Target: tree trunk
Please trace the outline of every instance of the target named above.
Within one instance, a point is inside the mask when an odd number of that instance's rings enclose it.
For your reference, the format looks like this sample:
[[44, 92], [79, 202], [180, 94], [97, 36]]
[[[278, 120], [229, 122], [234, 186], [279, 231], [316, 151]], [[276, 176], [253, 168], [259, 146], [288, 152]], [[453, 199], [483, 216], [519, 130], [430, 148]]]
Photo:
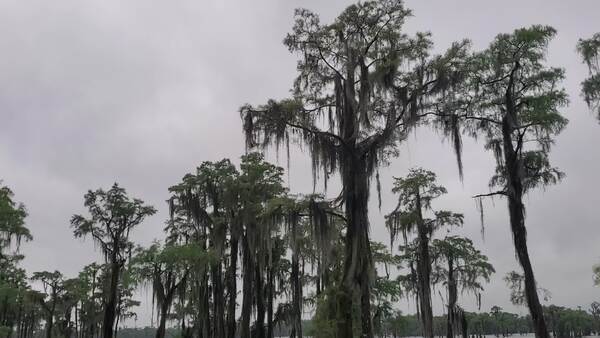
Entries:
[[236, 313], [237, 285], [236, 275], [237, 271], [238, 245], [239, 241], [236, 236], [232, 235], [231, 239], [230, 258], [230, 264], [226, 273], [228, 300], [227, 307], [226, 330], [226, 338], [235, 338], [236, 324]]
[[361, 336], [365, 338], [373, 338], [373, 333], [370, 304], [370, 277], [372, 266], [372, 260], [369, 237], [368, 203], [369, 193], [369, 179], [366, 166], [366, 155], [356, 158], [356, 154], [361, 152], [357, 149], [349, 153], [344, 164], [342, 176], [347, 223], [347, 229], [345, 243], [345, 258], [342, 291], [342, 298], [348, 297], [350, 299], [342, 299], [340, 304], [343, 314], [343, 320], [338, 327], [338, 333], [340, 337], [352, 337], [352, 313], [353, 291], [357, 285], [360, 294]]
[[113, 330], [115, 322], [117, 301], [118, 286], [120, 270], [120, 265], [116, 257], [113, 257], [111, 264], [111, 279], [110, 284], [109, 295], [105, 310], [104, 309], [103, 328], [103, 338], [112, 338], [114, 333]]
[[433, 318], [430, 283], [431, 267], [431, 262], [429, 252], [429, 240], [430, 232], [423, 219], [420, 194], [417, 190], [416, 199], [416, 205], [418, 216], [417, 226], [418, 236], [418, 244], [417, 279], [417, 291], [419, 300], [420, 316], [422, 327], [422, 333], [424, 338], [434, 338], [433, 325]]
[[267, 338], [274, 338], [273, 327], [273, 321], [274, 291], [275, 293], [274, 286], [274, 276], [273, 269], [276, 268], [273, 263], [267, 268], [268, 273], [267, 274]]
[[78, 303], [76, 303], [75, 306], [75, 324], [74, 322], [75, 328], [75, 337], [79, 337], [79, 327], [78, 310]]
[[156, 332], [156, 338], [164, 338], [166, 333], [166, 323], [168, 315], [169, 307], [171, 300], [169, 299], [165, 299], [165, 300], [161, 306], [160, 313], [159, 325]]
[[113, 337], [116, 338], [118, 333], [118, 327], [120, 319], [120, 312], [119, 307], [121, 306], [119, 301], [118, 310], [115, 319], [115, 321]]
[[46, 338], [52, 338], [53, 323], [50, 319], [46, 326]]
[[302, 331], [301, 315], [302, 305], [302, 289], [300, 280], [299, 263], [298, 254], [295, 249], [292, 254], [291, 271], [292, 295], [292, 308], [293, 318], [292, 333], [291, 337], [300, 338], [303, 336]]
[[52, 338], [52, 334], [54, 323], [54, 314], [56, 306], [56, 294], [54, 289], [52, 292], [52, 299], [53, 297], [52, 303], [51, 310], [48, 315], [48, 317], [46, 325], [46, 337], [48, 338]]
[[456, 322], [455, 313], [455, 309], [457, 298], [457, 287], [456, 282], [454, 278], [454, 269], [453, 260], [451, 256], [448, 257], [448, 292], [447, 325], [447, 338], [454, 338], [454, 323]]
[[252, 308], [252, 284], [253, 277], [252, 258], [250, 255], [248, 241], [245, 235], [242, 240], [243, 250], [243, 298], [242, 302], [241, 325], [240, 329], [241, 331], [240, 338], [251, 338], [250, 325], [250, 319]]
[[[536, 337], [539, 338], [550, 338], [543, 314], [543, 309], [539, 300], [537, 292], [537, 288], [528, 252], [526, 236], [527, 238], [524, 216], [524, 208], [522, 200], [523, 194], [523, 186], [522, 165], [520, 158], [520, 154], [515, 150], [513, 136], [512, 134], [517, 123], [516, 110], [512, 96], [514, 76], [511, 75], [509, 87], [506, 93], [506, 104], [507, 112], [502, 121], [502, 127], [504, 158], [506, 169], [507, 191], [507, 195], [511, 229], [513, 234], [513, 240], [519, 263], [523, 267], [525, 282], [525, 292], [528, 306], [532, 320]], [[522, 140], [517, 140], [519, 141], [522, 146]], [[520, 66], [517, 64], [515, 70]]]
[[262, 267], [260, 263], [259, 258], [255, 263], [255, 277], [256, 307], [255, 338], [265, 338], [265, 329], [264, 324], [266, 308], [265, 306], [264, 287], [264, 283], [262, 271]]
[[11, 330], [9, 334], [9, 338], [11, 337], [13, 331], [13, 327], [16, 322], [16, 324], [16, 332], [17, 336], [20, 336], [21, 332], [21, 324], [23, 321], [23, 304], [20, 300], [18, 310], [15, 323], [10, 324], [9, 326]]
[[344, 282], [342, 283], [337, 299], [337, 309], [339, 309], [339, 313], [336, 314], [337, 328], [337, 337], [353, 337], [353, 326], [352, 309], [353, 303], [352, 301], [353, 293], [352, 289], [347, 287]]
[[211, 275], [213, 290], [213, 304], [214, 326], [213, 337], [217, 337], [219, 338], [224, 337], [225, 333], [225, 327], [224, 323], [225, 317], [224, 291], [222, 279], [221, 265], [220, 262], [215, 264], [211, 268]]
[[210, 318], [210, 292], [208, 282], [208, 278], [205, 274], [201, 279], [200, 284], [201, 284], [200, 291], [200, 309], [201, 307], [200, 316], [200, 329], [201, 337], [206, 338], [210, 338], [212, 330]]

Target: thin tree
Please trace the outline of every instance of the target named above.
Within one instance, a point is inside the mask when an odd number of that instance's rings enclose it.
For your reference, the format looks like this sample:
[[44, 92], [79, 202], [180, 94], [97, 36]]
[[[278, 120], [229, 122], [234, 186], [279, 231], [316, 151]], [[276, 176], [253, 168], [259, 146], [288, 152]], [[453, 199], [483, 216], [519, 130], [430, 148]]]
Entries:
[[580, 39], [577, 45], [577, 49], [583, 59], [584, 63], [588, 66], [589, 72], [589, 77], [582, 82], [582, 94], [586, 102], [592, 109], [597, 111], [598, 117], [600, 120], [600, 33], [596, 33], [590, 39]]
[[495, 271], [492, 265], [488, 262], [488, 258], [475, 248], [470, 239], [456, 236], [447, 236], [443, 239], [434, 239], [432, 242], [432, 249], [436, 268], [437, 281], [447, 285], [447, 338], [453, 338], [455, 335], [455, 327], [461, 324], [463, 337], [467, 338], [468, 334], [466, 325], [467, 321], [464, 311], [458, 305], [458, 291], [475, 292], [479, 301], [480, 293], [483, 289], [482, 281], [489, 282], [490, 277]]
[[138, 283], [150, 283], [152, 287], [153, 299], [156, 303], [158, 320], [159, 323], [156, 334], [156, 338], [164, 338], [166, 333], [166, 324], [171, 308], [181, 286], [185, 284], [191, 269], [208, 270], [210, 255], [196, 244], [179, 245], [173, 244], [168, 244], [161, 248], [159, 243], [155, 243], [147, 248], [139, 248], [135, 256], [132, 260], [132, 266], [134, 277]]
[[388, 329], [386, 323], [393, 319], [397, 314], [393, 307], [394, 303], [398, 302], [403, 292], [401, 280], [390, 278], [390, 266], [398, 266], [401, 262], [400, 256], [392, 254], [389, 249], [385, 244], [377, 242], [372, 242], [371, 246], [373, 250], [373, 259], [378, 268], [383, 268], [385, 273], [376, 277], [372, 290], [372, 297], [374, 301], [374, 314], [373, 319], [375, 332], [378, 336], [382, 336], [386, 337]]
[[77, 277], [81, 283], [81, 302], [79, 312], [79, 332], [82, 337], [96, 337], [100, 329], [102, 316], [103, 294], [103, 282], [101, 278], [101, 272], [104, 267], [96, 263], [92, 263], [84, 267]]
[[81, 283], [77, 278], [70, 278], [72, 279], [67, 279], [62, 282], [62, 287], [63, 291], [58, 300], [57, 317], [57, 323], [56, 321], [58, 332], [60, 337], [72, 337], [76, 330], [76, 324], [73, 322], [72, 317], [76, 310], [77, 305], [80, 300], [80, 295], [79, 290]]
[[281, 228], [285, 233], [284, 239], [285, 248], [291, 250], [291, 260], [289, 270], [289, 282], [292, 296], [291, 303], [281, 305], [276, 317], [280, 318], [285, 317], [290, 320], [285, 320], [291, 327], [290, 337], [303, 337], [302, 321], [303, 295], [304, 281], [307, 277], [300, 265], [307, 263], [317, 268], [317, 273], [314, 277], [315, 281], [316, 295], [320, 294], [322, 289], [327, 287], [329, 283], [329, 271], [335, 233], [336, 224], [343, 220], [343, 216], [335, 208], [335, 202], [324, 200], [322, 196], [317, 195], [299, 196], [286, 196], [271, 199], [267, 204], [265, 212], [266, 217], [270, 220], [271, 226]]
[[496, 172], [490, 182], [490, 187], [498, 189], [488, 194], [478, 195], [480, 206], [482, 197], [491, 196], [507, 197], [512, 235], [517, 257], [524, 273], [527, 302], [534, 325], [536, 337], [541, 338], [549, 337], [537, 291], [533, 270], [528, 251], [523, 196], [532, 189], [556, 183], [565, 175], [550, 164], [548, 153], [556, 135], [561, 132], [568, 122], [558, 110], [568, 103], [567, 95], [559, 83], [564, 79], [564, 69], [548, 67], [544, 63], [548, 44], [557, 31], [547, 26], [534, 26], [515, 30], [512, 34], [499, 34], [487, 49], [474, 55], [472, 62], [472, 69], [467, 93], [462, 99], [468, 119], [465, 128], [474, 135], [483, 135], [486, 139], [486, 149], [492, 151], [497, 164]]
[[119, 289], [118, 288], [122, 270], [133, 245], [129, 238], [130, 232], [133, 228], [141, 224], [146, 217], [155, 214], [156, 210], [151, 206], [145, 205], [141, 199], [127, 197], [126, 190], [115, 184], [107, 191], [100, 189], [86, 193], [84, 197], [84, 204], [88, 209], [90, 215], [89, 219], [81, 215], [74, 215], [71, 220], [71, 225], [74, 230], [74, 237], [80, 237], [91, 236], [96, 244], [100, 246], [105, 260], [109, 265], [109, 281], [104, 312], [103, 327], [103, 338], [112, 338], [114, 334], [113, 330], [117, 313]]
[[[433, 314], [431, 300], [431, 287], [432, 259], [430, 251], [430, 242], [434, 231], [446, 226], [462, 226], [464, 215], [447, 211], [433, 211], [431, 202], [448, 191], [436, 183], [436, 176], [433, 172], [418, 168], [411, 170], [405, 178], [395, 178], [394, 186], [392, 192], [398, 195], [398, 204], [394, 211], [386, 216], [386, 225], [390, 231], [391, 243], [392, 248], [397, 235], [402, 234], [406, 243], [408, 239], [408, 234], [415, 233], [416, 265], [417, 296], [419, 305], [419, 313], [424, 337], [429, 338], [434, 337], [433, 326]], [[428, 217], [430, 212], [432, 216]]]
[[45, 330], [47, 338], [52, 338], [54, 335], [54, 326], [57, 307], [60, 299], [64, 291], [64, 276], [58, 271], [51, 272], [47, 271], [42, 271], [40, 272], [35, 272], [32, 277], [32, 280], [41, 282], [42, 284], [46, 298], [40, 299], [40, 302], [45, 313], [45, 317], [46, 325]]
[[258, 153], [251, 153], [243, 156], [240, 168], [239, 186], [240, 216], [244, 231], [242, 237], [242, 251], [243, 293], [241, 326], [240, 333], [242, 338], [250, 338], [250, 315], [252, 311], [252, 299], [254, 295], [256, 316], [254, 328], [256, 336], [262, 338], [266, 336], [266, 332], [264, 324], [267, 307], [265, 303], [265, 283], [264, 276], [273, 244], [271, 240], [273, 232], [278, 230], [272, 228], [266, 218], [265, 209], [269, 201], [274, 198], [282, 197], [286, 190], [283, 185], [283, 168], [274, 165], [265, 161], [264, 156]]
[[[212, 298], [212, 311], [214, 319], [212, 323], [212, 330], [215, 336], [235, 337], [236, 328], [237, 264], [241, 231], [241, 222], [239, 218], [238, 171], [228, 159], [216, 162], [203, 162], [194, 174], [189, 174], [184, 177], [183, 182], [168, 189], [174, 194], [170, 200], [171, 218], [167, 230], [170, 238], [187, 243], [197, 243], [202, 247], [213, 252], [215, 256], [229, 258], [221, 260], [212, 260], [210, 270], [210, 280], [204, 280], [203, 273], [192, 273], [192, 277], [201, 278], [193, 283], [201, 283], [200, 289], [205, 300], [201, 303], [208, 304], [208, 298]], [[211, 309], [203, 308], [198, 311], [206, 325], [201, 326], [211, 325], [206, 319]], [[204, 290], [208, 291], [208, 281], [211, 285], [212, 295]]]
[[370, 249], [368, 207], [371, 177], [376, 177], [377, 169], [397, 153], [397, 142], [403, 139], [419, 119], [421, 112], [442, 97], [451, 97], [444, 94], [462, 78], [462, 63], [465, 59], [466, 42], [456, 43], [442, 56], [431, 57], [432, 42], [428, 33], [419, 33], [412, 38], [401, 32], [405, 20], [411, 13], [400, 0], [366, 1], [348, 7], [330, 24], [322, 24], [317, 14], [305, 9], [297, 9], [294, 30], [283, 40], [289, 50], [302, 56], [297, 68], [299, 73], [294, 83], [292, 98], [279, 101], [271, 100], [266, 104], [258, 107], [246, 105], [240, 109], [248, 147], [288, 144], [292, 142], [305, 145], [311, 154], [314, 181], [322, 170], [325, 183], [331, 174], [339, 173], [342, 183], [341, 199], [347, 219], [345, 264], [339, 308], [344, 318], [338, 325], [338, 334], [343, 337], [351, 337], [353, 293], [358, 292], [360, 301], [362, 335], [373, 338], [370, 302], [370, 285], [373, 267]]

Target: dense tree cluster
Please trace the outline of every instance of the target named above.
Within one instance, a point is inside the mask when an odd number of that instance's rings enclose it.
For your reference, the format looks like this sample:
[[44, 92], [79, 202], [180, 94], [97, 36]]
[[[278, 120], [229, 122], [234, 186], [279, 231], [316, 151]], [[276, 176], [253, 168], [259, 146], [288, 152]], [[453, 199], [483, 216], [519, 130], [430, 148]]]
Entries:
[[[28, 275], [21, 267], [20, 241], [33, 239], [25, 224], [27, 210], [15, 200], [10, 189], [0, 185], [0, 337], [104, 337], [170, 336], [212, 338], [271, 338], [281, 335], [293, 337], [372, 337], [501, 335], [534, 332], [538, 338], [583, 336], [600, 330], [600, 304], [594, 302], [588, 310], [541, 305], [540, 295], [547, 300], [550, 293], [537, 284], [528, 252], [524, 196], [534, 189], [558, 183], [565, 174], [551, 164], [549, 153], [556, 137], [569, 123], [560, 110], [569, 103], [561, 84], [565, 70], [545, 65], [547, 46], [557, 32], [550, 26], [533, 26], [498, 35], [484, 51], [470, 51], [470, 43], [463, 39], [436, 56], [430, 33], [405, 34], [402, 27], [411, 14], [401, 0], [366, 1], [350, 6], [329, 24], [322, 23], [317, 14], [305, 9], [296, 10], [293, 30], [283, 41], [290, 51], [300, 56], [290, 97], [257, 105], [244, 104], [240, 110], [247, 150], [238, 167], [228, 159], [204, 163], [168, 189], [168, 218], [161, 238], [145, 248], [134, 242], [131, 232], [157, 211], [115, 183], [109, 190], [91, 190], [83, 196], [87, 214], [73, 216], [70, 221], [75, 238], [91, 238], [102, 258], [84, 267], [77, 277], [69, 278], [58, 271], [39, 271]], [[472, 313], [461, 307], [462, 297], [474, 296], [480, 305], [485, 284], [496, 270], [471, 239], [452, 233], [465, 222], [462, 213], [436, 209], [436, 199], [449, 192], [437, 182], [435, 173], [421, 168], [412, 168], [406, 176], [394, 178], [393, 187], [381, 187], [378, 169], [391, 163], [409, 133], [422, 126], [432, 127], [451, 140], [458, 167], [458, 179], [463, 179], [462, 137], [481, 139], [496, 161], [496, 171], [490, 174], [490, 192], [476, 195], [484, 227], [483, 198], [496, 196], [506, 199], [516, 257], [523, 270], [505, 275], [513, 304], [527, 306], [528, 316], [511, 315], [495, 305], [490, 312]], [[324, 182], [322, 193], [295, 195], [284, 184], [284, 169], [270, 162], [255, 148], [290, 148], [296, 145], [308, 150], [311, 158], [315, 193], [318, 181]], [[582, 94], [589, 106], [600, 113], [600, 34], [576, 45], [591, 74], [582, 84]], [[386, 211], [385, 225], [390, 235], [390, 246], [371, 241], [368, 204], [372, 189], [377, 191], [381, 208], [381, 189], [389, 189], [399, 198], [395, 209]], [[120, 330], [128, 319], [136, 318], [136, 290], [151, 289], [154, 329]], [[404, 316], [395, 305], [403, 298], [416, 303], [417, 314]], [[432, 301], [434, 287], [444, 302], [443, 316], [434, 316]], [[339, 177], [342, 187], [335, 198], [327, 197], [327, 181]]]

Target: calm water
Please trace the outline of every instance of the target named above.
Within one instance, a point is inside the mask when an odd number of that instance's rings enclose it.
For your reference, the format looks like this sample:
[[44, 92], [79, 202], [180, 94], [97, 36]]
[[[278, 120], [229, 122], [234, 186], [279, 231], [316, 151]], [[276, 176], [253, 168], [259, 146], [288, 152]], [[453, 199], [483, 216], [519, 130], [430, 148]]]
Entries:
[[[528, 334], [522, 335], [516, 334], [514, 335], [504, 337], [507, 338], [535, 338], [535, 334]], [[485, 336], [485, 338], [502, 338], [502, 336], [488, 335]], [[591, 338], [598, 337], [600, 336], [584, 336], [581, 338]], [[405, 338], [423, 338], [420, 336], [416, 336], [414, 337], [402, 337]], [[304, 336], [304, 338], [312, 338], [309, 336]], [[275, 337], [278, 338], [289, 338], [287, 337]], [[441, 338], [445, 338], [445, 335], [444, 337]], [[457, 338], [459, 337], [458, 335]], [[435, 337], [438, 338], [440, 337]]]

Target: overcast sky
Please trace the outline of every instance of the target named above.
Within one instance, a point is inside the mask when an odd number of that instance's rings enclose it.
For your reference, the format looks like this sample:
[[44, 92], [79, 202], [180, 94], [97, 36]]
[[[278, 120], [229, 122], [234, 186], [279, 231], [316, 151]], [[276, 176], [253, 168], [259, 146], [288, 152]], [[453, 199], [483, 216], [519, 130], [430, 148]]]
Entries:
[[[326, 23], [351, 2], [347, 1], [299, 1], [295, 0], [211, 1], [84, 1], [75, 0], [45, 1], [0, 0], [0, 178], [15, 191], [16, 199], [25, 203], [30, 213], [27, 223], [35, 239], [22, 247], [28, 272], [57, 269], [74, 277], [83, 266], [102, 257], [91, 242], [73, 239], [68, 218], [83, 211], [83, 196], [88, 189], [107, 188], [116, 180], [131, 193], [160, 209], [134, 233], [134, 240], [143, 244], [160, 237], [167, 214], [167, 189], [204, 160], [237, 159], [245, 151], [237, 107], [247, 102], [257, 104], [287, 95], [295, 74], [296, 56], [289, 53], [281, 41], [292, 25], [293, 8], [305, 7], [320, 13]], [[552, 292], [552, 304], [588, 307], [593, 300], [600, 300], [600, 289], [593, 287], [591, 267], [600, 261], [600, 229], [598, 224], [600, 155], [600, 126], [579, 96], [579, 84], [588, 73], [574, 50], [577, 39], [600, 31], [600, 2], [596, 0], [426, 1], [406, 1], [415, 14], [406, 27], [407, 32], [431, 30], [438, 52], [464, 37], [472, 40], [474, 50], [485, 48], [495, 35], [533, 24], [552, 24], [559, 32], [550, 45], [549, 64], [566, 68], [565, 86], [572, 102], [563, 112], [571, 122], [558, 139], [550, 159], [568, 174], [563, 183], [527, 197], [527, 222], [530, 253], [538, 283]], [[404, 176], [410, 167], [421, 166], [435, 171], [450, 193], [434, 206], [464, 212], [467, 220], [461, 233], [469, 235], [494, 264], [498, 272], [486, 288], [482, 311], [496, 304], [513, 311], [526, 312], [509, 304], [509, 293], [502, 279], [505, 273], [518, 267], [512, 245], [505, 200], [486, 204], [486, 237], [481, 237], [477, 211], [470, 196], [487, 191], [487, 183], [494, 166], [491, 154], [483, 151], [482, 143], [465, 142], [465, 181], [460, 183], [451, 147], [436, 134], [422, 128], [406, 142], [391, 167], [382, 170], [383, 202], [381, 214], [373, 197], [370, 212], [373, 238], [387, 242], [388, 236], [382, 224], [383, 216], [396, 205], [390, 192], [392, 176]], [[304, 154], [297, 151], [292, 156], [290, 186], [293, 192], [310, 192], [311, 173]], [[475, 303], [467, 296], [462, 302], [472, 311]], [[403, 301], [399, 306], [407, 311], [415, 311]]]

